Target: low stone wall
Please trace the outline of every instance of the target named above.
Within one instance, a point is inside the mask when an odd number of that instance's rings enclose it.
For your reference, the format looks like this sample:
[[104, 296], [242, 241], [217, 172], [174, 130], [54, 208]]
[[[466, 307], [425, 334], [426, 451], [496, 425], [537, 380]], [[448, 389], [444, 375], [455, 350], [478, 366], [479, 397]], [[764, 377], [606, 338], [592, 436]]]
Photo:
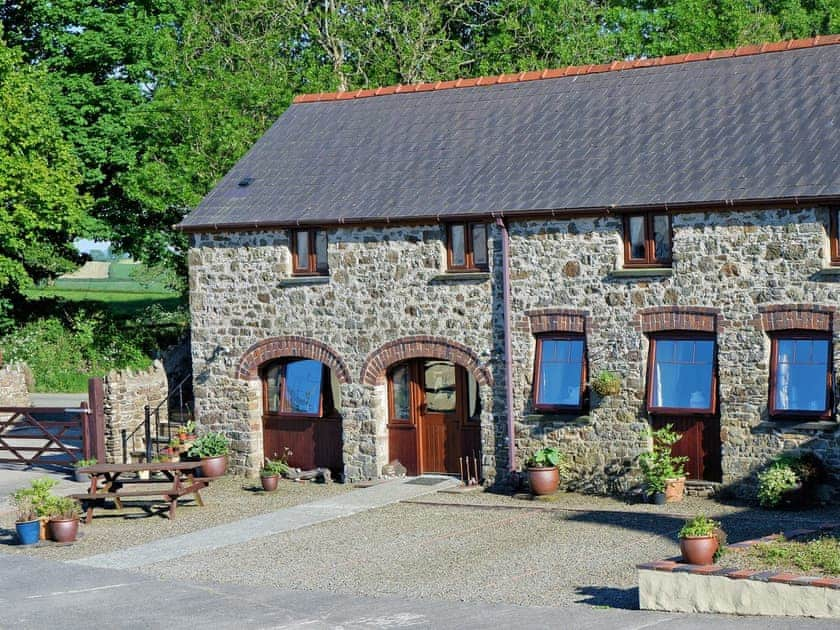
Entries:
[[[670, 559], [639, 565], [639, 601], [641, 609], [679, 612], [777, 616], [796, 616], [840, 619], [840, 578], [801, 575], [779, 571], [760, 571], [711, 565], [705, 566], [682, 563]], [[733, 544], [729, 548], [742, 548], [776, 539], [780, 535], [774, 535]], [[785, 539], [814, 534], [820, 530], [803, 530], [784, 532]], [[822, 526], [822, 530], [837, 528], [838, 523], [829, 523]]]
[[28, 389], [29, 373], [28, 367], [24, 364], [18, 363], [14, 363], [0, 367], [0, 406], [9, 406], [26, 407], [30, 406], [31, 402]]
[[[118, 371], [114, 370], [104, 377], [105, 444], [108, 463], [122, 463], [123, 454], [121, 433], [123, 429], [131, 432], [144, 422], [144, 408], [147, 404], [153, 409], [166, 398], [168, 391], [166, 371], [160, 361], [155, 361], [151, 367], [143, 371], [124, 370]], [[132, 452], [139, 452], [145, 449], [144, 439], [145, 434], [142, 427], [128, 440], [127, 451], [130, 460]], [[168, 412], [165, 404], [160, 411], [162, 423], [168, 421]], [[152, 422], [152, 435], [155, 436], [155, 426]]]

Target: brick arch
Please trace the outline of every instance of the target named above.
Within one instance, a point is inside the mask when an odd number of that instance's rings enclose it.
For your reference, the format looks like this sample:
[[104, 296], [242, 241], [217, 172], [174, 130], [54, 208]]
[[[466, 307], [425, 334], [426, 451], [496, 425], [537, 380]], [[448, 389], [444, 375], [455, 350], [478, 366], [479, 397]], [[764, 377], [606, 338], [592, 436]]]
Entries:
[[415, 358], [431, 358], [451, 361], [469, 370], [480, 385], [492, 385], [492, 378], [487, 368], [482, 366], [475, 352], [460, 343], [437, 337], [425, 336], [408, 336], [385, 344], [368, 355], [361, 370], [361, 382], [367, 385], [383, 385], [386, 381], [386, 370], [396, 363]]
[[830, 332], [834, 327], [834, 321], [837, 316], [837, 308], [830, 306], [807, 304], [786, 304], [784, 305], [769, 305], [759, 306], [760, 317], [759, 322], [764, 331], [771, 332], [782, 330], [807, 330], [825, 332]]
[[638, 324], [643, 333], [653, 333], [663, 331], [685, 331], [714, 333], [724, 326], [718, 309], [706, 307], [695, 307], [666, 306], [644, 309], [639, 312], [639, 320]]
[[346, 384], [351, 383], [350, 373], [344, 361], [338, 353], [327, 345], [316, 340], [300, 336], [282, 336], [268, 338], [254, 344], [242, 356], [237, 371], [237, 377], [244, 380], [257, 380], [259, 376], [259, 368], [267, 362], [276, 359], [288, 357], [297, 357], [316, 360], [327, 365], [335, 375], [339, 382]]

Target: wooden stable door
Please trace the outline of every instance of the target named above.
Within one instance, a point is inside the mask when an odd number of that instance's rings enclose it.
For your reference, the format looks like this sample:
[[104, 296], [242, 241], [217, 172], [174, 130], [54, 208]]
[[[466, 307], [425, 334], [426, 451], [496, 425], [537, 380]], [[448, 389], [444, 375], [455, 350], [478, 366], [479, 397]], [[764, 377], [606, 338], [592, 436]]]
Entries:
[[686, 471], [688, 480], [721, 481], [722, 475], [720, 453], [721, 447], [720, 438], [719, 421], [716, 417], [694, 416], [673, 417], [669, 416], [656, 416], [652, 423], [654, 429], [658, 429], [667, 425], [671, 424], [676, 432], [682, 434], [681, 438], [672, 448], [673, 456], [687, 456]]
[[409, 474], [436, 473], [459, 474], [461, 466], [460, 458], [477, 456], [480, 448], [479, 415], [477, 387], [464, 368], [444, 360], [422, 359], [400, 364], [391, 370], [389, 385], [389, 461], [398, 460], [407, 468]]

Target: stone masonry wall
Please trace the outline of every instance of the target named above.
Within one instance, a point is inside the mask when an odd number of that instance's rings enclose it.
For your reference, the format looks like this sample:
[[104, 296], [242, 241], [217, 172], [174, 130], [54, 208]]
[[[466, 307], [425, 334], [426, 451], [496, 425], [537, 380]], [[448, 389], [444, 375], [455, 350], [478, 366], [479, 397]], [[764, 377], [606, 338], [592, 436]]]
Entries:
[[[196, 235], [190, 254], [190, 274], [193, 364], [197, 420], [208, 429], [227, 431], [238, 450], [231, 463], [236, 468], [253, 472], [262, 463], [261, 422], [261, 391], [259, 382], [238, 377], [237, 366], [249, 347], [269, 337], [296, 335], [326, 344], [343, 358], [353, 382], [340, 385], [346, 478], [376, 477], [387, 460], [386, 387], [361, 384], [361, 373], [367, 356], [393, 340], [420, 335], [446, 339], [473, 349], [481, 366], [489, 363], [493, 342], [494, 310], [488, 307], [496, 301], [488, 273], [467, 280], [445, 279], [444, 229], [438, 225], [429, 226], [329, 229], [329, 278], [294, 278], [291, 273], [288, 231]], [[488, 410], [481, 421], [485, 434], [484, 476], [495, 477], [494, 423]], [[481, 389], [486, 410], [490, 408], [490, 386]]]
[[0, 366], [0, 406], [9, 406], [28, 407], [31, 403], [27, 384], [28, 378], [28, 368], [26, 365], [17, 363]]
[[[515, 442], [518, 463], [539, 445], [558, 444], [571, 455], [579, 488], [596, 491], [622, 489], [634, 479], [629, 472], [637, 455], [649, 446], [639, 435], [648, 422], [644, 401], [648, 340], [641, 327], [642, 310], [666, 306], [714, 308], [717, 315], [718, 368], [723, 475], [725, 483], [746, 480], [773, 455], [802, 448], [814, 449], [831, 465], [840, 469], [840, 445], [832, 422], [809, 429], [767, 419], [769, 339], [761, 324], [762, 308], [798, 304], [834, 307], [840, 302], [840, 276], [826, 270], [828, 213], [824, 208], [673, 214], [673, 269], [651, 273], [622, 270], [621, 216], [510, 222]], [[493, 381], [481, 389], [484, 477], [503, 476], [506, 445], [499, 230], [490, 228], [491, 272], [466, 279], [457, 275], [445, 276], [444, 229], [439, 225], [329, 229], [329, 278], [291, 278], [287, 230], [195, 235], [190, 253], [190, 273], [195, 393], [199, 423], [226, 431], [236, 441], [235, 467], [253, 471], [262, 459], [260, 384], [237, 373], [239, 362], [251, 346], [270, 337], [296, 335], [325, 344], [344, 360], [352, 380], [341, 385], [346, 477], [376, 477], [387, 454], [385, 386], [365, 384], [360, 373], [368, 356], [391, 341], [417, 335], [446, 339], [472, 350]], [[540, 313], [570, 311], [585, 324], [590, 375], [607, 368], [623, 376], [622, 393], [602, 400], [593, 392], [589, 412], [580, 417], [534, 413], [531, 402], [536, 329], [551, 321]], [[835, 366], [840, 365], [840, 331], [834, 326]]]
[[[129, 369], [118, 371], [114, 370], [104, 377], [105, 444], [108, 463], [122, 463], [123, 454], [121, 433], [124, 428], [130, 433], [144, 422], [144, 408], [147, 404], [153, 409], [167, 397], [168, 390], [166, 373], [161, 362], [156, 360], [148, 370], [136, 371]], [[144, 451], [145, 430], [141, 427], [129, 439], [127, 447], [129, 461], [136, 460], [136, 456], [131, 454]], [[161, 422], [165, 422], [167, 418], [167, 405], [160, 408]], [[152, 426], [152, 435], [156, 436], [154, 420]]]

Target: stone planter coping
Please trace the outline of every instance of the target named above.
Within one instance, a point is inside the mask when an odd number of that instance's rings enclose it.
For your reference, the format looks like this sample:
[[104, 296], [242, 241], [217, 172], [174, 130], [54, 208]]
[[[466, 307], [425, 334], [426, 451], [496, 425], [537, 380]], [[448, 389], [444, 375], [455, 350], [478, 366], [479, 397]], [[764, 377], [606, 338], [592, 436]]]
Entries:
[[[799, 586], [810, 586], [840, 590], [840, 577], [811, 576], [801, 575], [783, 571], [739, 569], [717, 565], [696, 565], [679, 562], [680, 557], [650, 562], [637, 565], [636, 569], [673, 573], [684, 573], [696, 575], [725, 577], [734, 580], [749, 580], [768, 583], [778, 583]], [[757, 544], [771, 542], [783, 536], [788, 539], [805, 536], [840, 527], [840, 522], [822, 523], [819, 528], [790, 530], [779, 534], [773, 534], [761, 538], [733, 543], [726, 547], [730, 549], [745, 549]]]

